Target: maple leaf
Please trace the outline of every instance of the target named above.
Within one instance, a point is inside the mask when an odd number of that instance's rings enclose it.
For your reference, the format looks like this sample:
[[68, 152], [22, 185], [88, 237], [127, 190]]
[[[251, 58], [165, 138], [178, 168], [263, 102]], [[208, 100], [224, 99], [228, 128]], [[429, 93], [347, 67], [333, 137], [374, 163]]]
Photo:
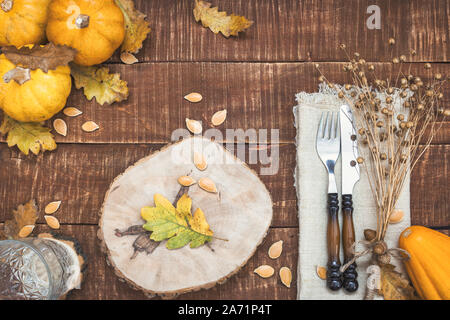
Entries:
[[24, 226], [29, 225], [34, 225], [38, 217], [38, 210], [34, 200], [30, 200], [30, 201], [23, 205], [19, 205], [16, 210], [13, 210], [13, 215], [12, 219], [5, 221], [4, 228], [2, 236], [6, 239], [19, 239], [18, 233]]
[[124, 40], [121, 46], [121, 52], [137, 53], [142, 47], [143, 42], [147, 37], [148, 33], [152, 30], [149, 27], [149, 23], [145, 19], [146, 15], [139, 11], [135, 9], [133, 0], [115, 0], [115, 2], [122, 11], [125, 21], [125, 27], [126, 31]]
[[190, 248], [195, 248], [200, 246], [207, 242], [211, 241], [213, 233], [208, 223], [202, 210], [198, 208], [192, 216], [191, 212], [192, 200], [186, 193], [178, 200], [176, 209], [164, 196], [155, 193], [154, 197], [155, 207], [145, 207], [141, 209], [141, 216], [146, 222], [143, 227], [145, 230], [152, 231], [150, 238], [155, 241], [160, 241], [168, 239], [166, 246], [169, 249], [175, 249], [180, 248], [190, 243]]
[[402, 277], [401, 273], [394, 270], [396, 267], [390, 264], [386, 264], [381, 266], [381, 286], [380, 291], [383, 296], [385, 300], [416, 300], [417, 297], [413, 288], [410, 284], [408, 280]]
[[36, 155], [47, 150], [54, 150], [57, 146], [53, 135], [50, 133], [51, 129], [42, 125], [41, 123], [29, 122], [19, 122], [4, 114], [3, 121], [0, 127], [0, 133], [4, 135], [7, 134], [7, 138], [6, 141], [9, 147], [17, 146], [21, 152], [27, 155], [31, 152]]
[[76, 50], [67, 46], [56, 45], [52, 43], [42, 46], [37, 45], [30, 48], [29, 46], [25, 46], [18, 49], [14, 46], [2, 47], [2, 52], [5, 54], [6, 58], [16, 65], [21, 65], [22, 67], [34, 70], [39, 69], [43, 70], [45, 72], [56, 69], [59, 66], [66, 65], [73, 60], [77, 52]]
[[128, 99], [129, 92], [126, 81], [120, 79], [120, 75], [118, 73], [112, 74], [109, 73], [109, 69], [105, 67], [96, 67], [94, 66], [90, 67], [80, 66], [71, 62], [71, 73], [75, 81], [75, 85], [77, 89], [83, 88], [85, 96], [91, 101], [94, 96], [97, 102], [102, 105], [105, 103], [110, 104]]
[[254, 23], [244, 17], [232, 14], [228, 16], [226, 12], [219, 12], [217, 7], [211, 8], [211, 3], [204, 1], [199, 0], [195, 0], [195, 6], [193, 10], [194, 15], [196, 22], [201, 21], [203, 26], [209, 29], [216, 34], [220, 32], [226, 37], [233, 36], [237, 36], [239, 32], [243, 31], [251, 26]]

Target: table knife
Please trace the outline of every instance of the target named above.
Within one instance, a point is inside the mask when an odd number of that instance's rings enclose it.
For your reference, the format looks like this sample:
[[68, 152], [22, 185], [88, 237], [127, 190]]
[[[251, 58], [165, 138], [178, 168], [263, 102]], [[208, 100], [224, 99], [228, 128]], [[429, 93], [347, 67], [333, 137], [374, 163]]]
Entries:
[[[359, 180], [360, 176], [360, 169], [357, 161], [358, 155], [358, 150], [357, 139], [353, 116], [351, 108], [347, 105], [342, 105], [340, 109], [341, 150], [342, 180], [342, 208], [343, 216], [342, 241], [344, 252], [344, 264], [353, 259], [353, 252], [352, 247], [355, 240], [355, 233], [353, 221], [353, 204], [352, 197], [354, 186]], [[356, 263], [352, 263], [343, 274], [343, 286], [346, 291], [351, 292], [357, 291], [358, 287], [356, 267]]]

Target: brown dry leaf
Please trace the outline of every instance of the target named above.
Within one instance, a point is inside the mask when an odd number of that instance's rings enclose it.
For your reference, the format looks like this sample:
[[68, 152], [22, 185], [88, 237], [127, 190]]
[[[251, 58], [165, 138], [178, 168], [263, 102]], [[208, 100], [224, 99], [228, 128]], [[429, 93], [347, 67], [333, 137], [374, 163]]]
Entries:
[[6, 140], [9, 147], [17, 146], [21, 152], [27, 155], [31, 152], [36, 155], [47, 150], [54, 150], [57, 146], [53, 135], [50, 133], [51, 129], [39, 123], [30, 122], [30, 123], [19, 122], [4, 114], [3, 121], [0, 127], [0, 133], [3, 135], [7, 134], [7, 138]]
[[138, 59], [132, 54], [128, 52], [122, 52], [120, 56], [121, 61], [125, 63], [126, 64], [130, 65], [138, 62]]
[[59, 66], [66, 65], [73, 60], [76, 54], [76, 50], [67, 46], [62, 46], [49, 43], [49, 44], [42, 46], [37, 45], [30, 49], [29, 47], [23, 47], [19, 49], [12, 46], [2, 47], [2, 52], [5, 54], [6, 58], [16, 65], [33, 70], [40, 69], [45, 72], [56, 69]]
[[147, 37], [148, 33], [152, 30], [149, 27], [149, 23], [145, 19], [146, 15], [139, 11], [135, 9], [134, 2], [131, 0], [115, 0], [115, 2], [122, 11], [124, 16], [126, 33], [125, 34], [125, 38], [122, 44], [121, 48], [121, 52], [137, 53], [142, 47], [143, 42]]
[[248, 28], [253, 24], [253, 21], [248, 21], [245, 17], [232, 14], [229, 17], [226, 12], [219, 12], [217, 7], [211, 8], [211, 3], [204, 1], [199, 0], [195, 0], [195, 6], [193, 11], [195, 19], [197, 22], [201, 21], [203, 26], [209, 29], [216, 34], [220, 32], [226, 37], [233, 36], [237, 36], [239, 32], [243, 31]]
[[19, 205], [16, 210], [13, 210], [13, 218], [4, 222], [3, 237], [7, 239], [18, 239], [20, 231], [26, 226], [34, 225], [38, 217], [38, 210], [34, 200], [30, 200], [30, 201], [23, 205]]
[[417, 297], [413, 288], [410, 284], [408, 280], [403, 277], [400, 273], [394, 270], [396, 267], [390, 264], [386, 264], [381, 266], [381, 287], [380, 291], [383, 296], [385, 300], [416, 300]]

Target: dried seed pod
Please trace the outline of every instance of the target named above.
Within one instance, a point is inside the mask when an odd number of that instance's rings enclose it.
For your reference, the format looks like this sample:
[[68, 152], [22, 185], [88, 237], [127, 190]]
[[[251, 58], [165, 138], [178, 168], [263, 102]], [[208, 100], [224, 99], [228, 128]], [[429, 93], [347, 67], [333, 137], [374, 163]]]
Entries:
[[63, 111], [63, 112], [66, 116], [73, 117], [77, 116], [82, 114], [82, 111], [74, 107], [66, 107]]
[[182, 176], [178, 178], [178, 183], [183, 186], [187, 187], [192, 185], [196, 183], [196, 182], [192, 177], [188, 176]]
[[384, 253], [386, 254], [378, 255], [377, 256], [377, 260], [380, 264], [385, 265], [389, 264], [391, 261], [391, 255], [388, 253]]
[[326, 280], [327, 276], [326, 275], [326, 268], [322, 266], [317, 266], [316, 268], [316, 272], [319, 278], [323, 280]]
[[24, 238], [30, 235], [34, 229], [35, 225], [26, 225], [22, 227], [19, 232], [18, 235], [20, 238]]
[[82, 126], [82, 130], [86, 132], [92, 132], [98, 129], [99, 129], [99, 127], [95, 122], [91, 121], [86, 121]]
[[392, 224], [398, 223], [402, 221], [404, 216], [404, 212], [402, 210], [398, 209], [395, 209], [390, 215], [389, 219], [389, 223]]
[[61, 202], [62, 201], [55, 201], [48, 203], [45, 208], [44, 211], [46, 214], [52, 214], [58, 210], [60, 206]]
[[186, 125], [189, 131], [193, 133], [194, 134], [201, 134], [202, 132], [202, 124], [198, 121], [186, 118]]
[[385, 242], [381, 240], [376, 243], [373, 248], [373, 252], [378, 255], [380, 255], [385, 254], [388, 248], [386, 243]]
[[217, 193], [217, 189], [215, 184], [210, 178], [204, 177], [205, 178], [201, 178], [198, 183], [199, 187], [208, 192], [213, 193]]
[[291, 270], [287, 267], [282, 267], [279, 272], [279, 274], [281, 281], [286, 287], [290, 288], [290, 287], [292, 280], [292, 274]]
[[222, 124], [225, 120], [227, 116], [227, 110], [225, 109], [220, 111], [219, 111], [214, 114], [211, 121], [214, 126], [218, 126]]
[[61, 135], [64, 136], [68, 135], [67, 134], [67, 125], [65, 121], [61, 119], [58, 118], [53, 121], [53, 126], [56, 132]]
[[375, 239], [377, 234], [375, 230], [369, 229], [365, 229], [363, 233], [364, 233], [364, 236], [367, 241], [371, 241]]
[[132, 54], [128, 52], [122, 52], [120, 56], [121, 61], [126, 64], [130, 65], [135, 63], [138, 62], [138, 59]]
[[274, 273], [274, 268], [268, 265], [262, 265], [260, 266], [254, 270], [254, 273], [258, 274], [259, 276], [263, 278], [267, 278], [271, 277]]
[[45, 215], [44, 217], [48, 226], [53, 229], [58, 229], [60, 228], [60, 224], [57, 218], [53, 216], [49, 215]]
[[190, 102], [196, 103], [201, 101], [202, 99], [202, 95], [199, 93], [193, 92], [189, 94], [185, 96], [184, 95], [184, 99], [188, 100]]
[[194, 160], [193, 158], [194, 164], [198, 170], [203, 171], [207, 168], [207, 163], [205, 158], [202, 154], [195, 152], [194, 153]]
[[283, 241], [281, 240], [274, 243], [273, 243], [269, 249], [268, 254], [271, 259], [275, 259], [279, 257], [281, 254], [283, 250]]

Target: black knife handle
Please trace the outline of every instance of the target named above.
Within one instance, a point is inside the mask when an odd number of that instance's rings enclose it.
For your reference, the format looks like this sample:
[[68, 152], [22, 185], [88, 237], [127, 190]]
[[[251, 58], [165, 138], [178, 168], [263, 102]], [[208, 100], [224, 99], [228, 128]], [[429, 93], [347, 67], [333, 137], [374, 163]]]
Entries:
[[[342, 238], [344, 253], [344, 263], [346, 263], [353, 258], [353, 252], [352, 247], [355, 241], [355, 233], [353, 221], [353, 206], [352, 197], [351, 193], [346, 195], [342, 195], [343, 226], [342, 231]], [[358, 288], [357, 276], [358, 276], [356, 269], [356, 263], [353, 263], [344, 271], [343, 276], [344, 279], [343, 284], [344, 289], [349, 292], [355, 292]]]
[[327, 236], [328, 257], [327, 272], [327, 287], [333, 291], [338, 290], [342, 287], [342, 275], [339, 269], [341, 265], [339, 257], [340, 241], [340, 234], [338, 217], [339, 207], [338, 193], [329, 193], [328, 196], [328, 213]]

